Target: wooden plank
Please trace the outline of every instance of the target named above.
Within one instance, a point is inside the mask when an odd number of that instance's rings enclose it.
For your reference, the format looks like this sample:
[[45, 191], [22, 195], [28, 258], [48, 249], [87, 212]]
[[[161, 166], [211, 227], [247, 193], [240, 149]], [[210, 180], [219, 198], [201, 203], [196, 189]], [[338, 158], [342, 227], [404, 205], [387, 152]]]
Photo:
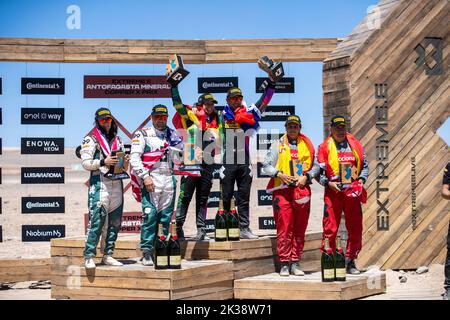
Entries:
[[49, 266], [50, 264], [50, 258], [44, 258], [38, 259], [40, 258], [36, 259], [0, 259], [0, 268], [13, 267], [23, 267], [42, 266]]
[[171, 300], [191, 299], [196, 297], [205, 296], [214, 294], [222, 292], [229, 292], [229, 291], [233, 292], [233, 280], [226, 280], [219, 282], [211, 283], [203, 285], [176, 290], [171, 292]]

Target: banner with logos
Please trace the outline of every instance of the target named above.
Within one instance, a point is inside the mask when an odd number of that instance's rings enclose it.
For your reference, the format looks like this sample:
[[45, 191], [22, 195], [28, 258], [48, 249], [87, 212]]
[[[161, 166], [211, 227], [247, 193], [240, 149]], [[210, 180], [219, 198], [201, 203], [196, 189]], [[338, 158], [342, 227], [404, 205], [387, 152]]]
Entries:
[[47, 137], [49, 138], [21, 138], [21, 154], [64, 154], [64, 138], [53, 138]]
[[[294, 77], [285, 77], [278, 81], [275, 85], [275, 90], [276, 94], [281, 93], [295, 93], [295, 82]], [[264, 80], [268, 78], [258, 77], [255, 80], [256, 89], [256, 93], [262, 93], [261, 86]]]
[[[122, 216], [122, 222], [121, 224], [120, 233], [140, 233], [141, 231], [142, 219], [142, 213], [140, 212], [124, 212]], [[85, 234], [86, 234], [89, 223], [89, 214], [87, 213], [85, 214], [84, 215], [84, 220]]]
[[225, 93], [231, 88], [235, 87], [239, 87], [238, 81], [238, 77], [198, 77], [198, 93]]
[[63, 125], [65, 120], [64, 119], [64, 108], [21, 108], [21, 124], [26, 125]]
[[61, 238], [65, 237], [65, 225], [22, 225], [22, 242], [42, 242], [49, 241], [54, 238]]
[[64, 184], [64, 167], [21, 167], [21, 184]]
[[65, 197], [22, 197], [22, 214], [49, 213], [65, 213]]
[[31, 95], [65, 95], [65, 78], [21, 78], [21, 93]]

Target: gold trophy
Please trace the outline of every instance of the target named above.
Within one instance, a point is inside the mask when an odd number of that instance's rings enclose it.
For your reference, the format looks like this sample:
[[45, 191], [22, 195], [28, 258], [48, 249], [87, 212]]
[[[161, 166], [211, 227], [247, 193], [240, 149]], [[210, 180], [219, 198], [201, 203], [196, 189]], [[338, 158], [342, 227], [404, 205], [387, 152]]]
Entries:
[[110, 168], [109, 172], [104, 175], [107, 178], [113, 180], [127, 179], [130, 178], [127, 172], [129, 164], [129, 161], [124, 151], [113, 150], [111, 153], [111, 156], [117, 156], [118, 158], [118, 162], [115, 166], [110, 166]]
[[183, 61], [180, 55], [174, 54], [169, 57], [169, 62], [167, 66], [166, 65], [166, 70], [167, 82], [174, 86], [174, 87], [178, 85], [189, 73], [190, 72], [183, 68]]

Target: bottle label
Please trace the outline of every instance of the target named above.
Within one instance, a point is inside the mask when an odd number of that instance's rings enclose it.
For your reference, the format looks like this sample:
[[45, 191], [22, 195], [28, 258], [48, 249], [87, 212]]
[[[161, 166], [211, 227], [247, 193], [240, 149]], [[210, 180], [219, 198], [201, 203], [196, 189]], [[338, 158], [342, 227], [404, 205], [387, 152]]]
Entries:
[[168, 264], [168, 257], [166, 256], [157, 256], [156, 264], [159, 266], [167, 266]]
[[336, 278], [345, 278], [346, 276], [346, 269], [344, 268], [337, 268], [336, 271]]
[[334, 269], [324, 269], [324, 278], [327, 279], [334, 279], [335, 275], [334, 273]]
[[225, 229], [216, 229], [215, 232], [216, 238], [226, 238], [227, 236], [227, 230]]
[[169, 259], [170, 265], [174, 266], [176, 265], [180, 265], [181, 263], [181, 256], [170, 256]]
[[240, 229], [238, 228], [232, 228], [228, 229], [228, 231], [229, 237], [235, 238], [239, 238], [240, 236]]

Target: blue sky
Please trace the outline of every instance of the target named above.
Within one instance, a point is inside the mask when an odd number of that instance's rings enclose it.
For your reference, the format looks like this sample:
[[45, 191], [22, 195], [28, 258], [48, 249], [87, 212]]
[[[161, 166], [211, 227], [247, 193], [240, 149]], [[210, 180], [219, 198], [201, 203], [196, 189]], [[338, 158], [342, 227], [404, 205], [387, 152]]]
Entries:
[[[0, 37], [151, 39], [211, 39], [344, 37], [364, 18], [370, 5], [376, 4], [376, 0], [269, 1], [261, 0], [240, 1], [234, 0], [185, 1], [181, 0], [165, 1], [64, 1], [57, 0], [24, 1], [0, 0]], [[3, 93], [0, 97], [0, 106], [3, 110], [3, 123], [0, 127], [0, 136], [3, 140], [3, 146], [20, 146], [20, 137], [65, 137], [67, 147], [77, 146], [86, 132], [91, 128], [94, 111], [101, 106], [109, 107], [119, 120], [130, 130], [134, 129], [148, 114], [154, 104], [161, 103], [171, 106], [170, 99], [83, 99], [83, 75], [164, 75], [164, 65], [141, 64], [85, 64], [0, 62], [0, 76], [3, 80]], [[292, 104], [296, 106], [296, 113], [301, 116], [305, 133], [310, 136], [316, 146], [322, 139], [322, 63], [285, 63], [286, 76], [295, 77], [295, 94], [275, 94], [271, 105]], [[184, 102], [190, 104], [197, 100], [197, 76], [237, 76], [247, 102], [255, 102], [259, 96], [255, 91], [254, 77], [264, 76], [255, 64], [190, 65], [185, 66], [191, 73], [180, 88]], [[26, 126], [20, 124], [20, 107], [65, 107], [66, 121], [64, 126]], [[66, 94], [60, 96], [20, 95], [20, 77], [62, 77], [66, 79]], [[74, 4], [81, 8], [81, 30], [70, 30], [66, 27], [67, 7]], [[282, 128], [283, 123], [265, 122], [263, 128]], [[224, 104], [225, 94], [216, 94], [220, 105]]]

